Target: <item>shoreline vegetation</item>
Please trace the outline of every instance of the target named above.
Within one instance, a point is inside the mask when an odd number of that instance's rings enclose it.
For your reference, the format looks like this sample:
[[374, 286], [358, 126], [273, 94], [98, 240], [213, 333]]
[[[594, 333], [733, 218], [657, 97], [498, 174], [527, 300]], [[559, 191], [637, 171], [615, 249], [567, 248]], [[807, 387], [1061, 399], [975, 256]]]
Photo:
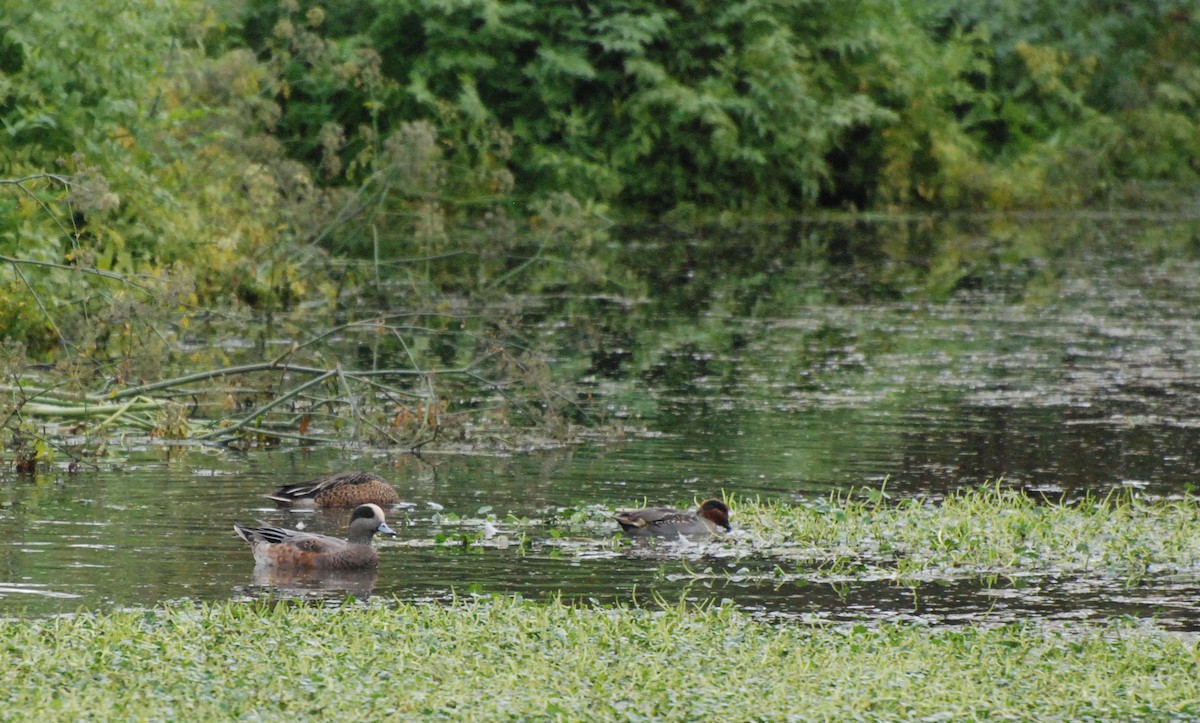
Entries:
[[[1112, 212], [1194, 220], [1200, 146], [1200, 25], [1186, 2], [1164, 2], [1132, 12], [1081, 1], [1012, 7], [966, 2], [779, 3], [745, 0], [712, 9], [626, 5], [359, 0], [328, 5], [298, 0], [172, 0], [137, 9], [116, 0], [49, 10], [30, 0], [16, 0], [0, 25], [0, 298], [0, 375], [5, 385], [0, 428], [19, 468], [43, 467], [68, 435], [38, 430], [54, 414], [74, 421], [62, 429], [255, 444], [353, 439], [403, 448], [471, 438], [467, 427], [504, 446], [570, 439], [605, 425], [575, 385], [587, 369], [549, 364], [516, 300], [547, 295], [637, 303], [660, 284], [630, 225], [645, 221], [669, 229], [657, 257], [684, 261], [693, 227], [742, 231], [755, 221], [829, 217], [886, 219], [895, 229], [849, 245], [835, 233], [803, 229], [736, 240], [790, 264], [863, 269], [878, 298], [944, 299], [993, 272], [1052, 284], [1046, 269], [1067, 241], [1045, 233], [1019, 234], [1001, 217], [970, 231], [933, 239], [921, 229], [941, 214]], [[260, 373], [201, 388], [186, 383], [144, 400], [120, 399], [131, 390], [242, 366], [285, 362], [322, 371], [316, 377]], [[367, 380], [356, 356], [329, 346], [337, 339], [384, 350], [384, 374]], [[1153, 253], [1195, 255], [1194, 233], [1144, 233]], [[60, 395], [111, 396], [111, 404], [80, 417]], [[77, 461], [104, 442], [91, 440], [66, 454]]]
[[[634, 339], [653, 291], [718, 270], [730, 278], [688, 286], [673, 303], [694, 313], [716, 297], [796, 318], [809, 298], [939, 303], [1000, 277], [1014, 303], [1053, 297], [1061, 256], [1106, 236], [1081, 228], [1115, 214], [1132, 231], [1119, 239], [1161, 263], [1198, 257], [1196, 187], [1200, 174], [1200, 18], [1185, 0], [1106, 7], [1084, 0], [1011, 4], [970, 0], [783, 3], [747, 0], [709, 6], [417, 0], [184, 0], [57, 3], [11, 0], [0, 22], [0, 439], [4, 464], [26, 474], [90, 463], [125, 443], [245, 447], [355, 442], [406, 450], [437, 446], [510, 451], [638, 434], [599, 402], [605, 355], [587, 336]], [[380, 719], [395, 714], [467, 719], [1200, 719], [1200, 655], [1195, 638], [1143, 621], [945, 626], [763, 622], [731, 606], [598, 607], [495, 597], [443, 605], [390, 601], [322, 606], [253, 599], [0, 620], [0, 719]], [[769, 575], [820, 580], [874, 577], [913, 587], [954, 576], [1006, 579], [1048, 572], [1103, 576], [1134, 587], [1159, 575], [1196, 577], [1200, 505], [1189, 489], [1177, 499], [1145, 501], [1134, 495], [1050, 503], [997, 487], [892, 503], [883, 493], [798, 506], [735, 499], [733, 553], [773, 560]], [[607, 312], [621, 321], [570, 330], [577, 357], [555, 358], [543, 334], [561, 318], [602, 318]], [[778, 269], [800, 269], [817, 282], [801, 290]], [[967, 231], [940, 225], [953, 214], [970, 217]], [[885, 228], [851, 238], [838, 225]], [[728, 249], [694, 243], [713, 230]]]
[[1144, 500], [1131, 490], [1056, 502], [1007, 487], [1001, 481], [980, 487], [960, 490], [937, 499], [915, 497], [892, 501], [880, 490], [866, 490], [857, 496], [831, 495], [826, 501], [803, 505], [732, 500], [735, 524], [749, 530], [750, 546], [781, 560], [778, 574], [790, 574], [783, 561], [790, 560], [803, 566], [817, 564], [825, 575], [882, 577], [915, 587], [922, 582], [964, 576], [997, 580], [1029, 574], [1091, 574], [1114, 578], [1131, 587], [1150, 577], [1176, 574], [1195, 575], [1200, 561], [1200, 499], [1190, 492], [1176, 498]]
[[[1143, 498], [1134, 491], [1113, 492], [1101, 497], [1086, 494], [1073, 499], [1053, 500], [1008, 487], [1001, 481], [936, 497], [920, 496], [894, 500], [882, 490], [866, 489], [802, 503], [771, 502], [727, 496], [734, 532], [715, 539], [682, 545], [670, 540], [637, 551], [687, 559], [686, 572], [673, 574], [699, 582], [727, 578], [740, 584], [782, 585], [792, 583], [834, 585], [884, 581], [920, 594], [922, 587], [952, 581], [977, 581], [982, 587], [1024, 589], [1044, 578], [1087, 580], [1122, 589], [1195, 579], [1200, 572], [1200, 499], [1191, 492], [1169, 498]], [[524, 550], [537, 547], [544, 528], [557, 544], [564, 540], [596, 542], [612, 513], [609, 509], [566, 509], [547, 519], [496, 521], [505, 528], [505, 544]], [[617, 536], [614, 550], [622, 550], [630, 542]], [[584, 544], [579, 551], [594, 555], [596, 546]], [[487, 545], [487, 540], [475, 539], [461, 543]]]
[[[67, 720], [90, 716], [129, 719], [219, 718], [376, 720], [392, 713], [425, 717], [619, 720], [708, 718], [794, 720], [969, 718], [1150, 720], [1200, 717], [1200, 647], [1195, 634], [1174, 631], [1160, 621], [1123, 616], [1103, 621], [1031, 620], [995, 623], [987, 614], [934, 625], [918, 621], [880, 622], [864, 611], [862, 622], [828, 622], [754, 615], [728, 603], [655, 602], [607, 605], [482, 594], [438, 604], [391, 599], [297, 600], [280, 591], [215, 603], [169, 602], [148, 608], [87, 611], [56, 617], [11, 617], [0, 622], [0, 720], [36, 717]], [[767, 562], [763, 582], [802, 578], [816, 585], [884, 578], [911, 588], [968, 575], [1002, 584], [1030, 576], [1105, 577], [1129, 586], [1152, 584], [1158, 575], [1194, 577], [1200, 548], [1200, 500], [1190, 494], [1168, 500], [1144, 501], [1131, 492], [1057, 502], [1036, 499], [998, 483], [938, 498], [894, 500], [878, 489], [795, 505], [730, 498], [735, 534], [676, 554], [724, 557], [728, 552]], [[541, 521], [497, 522], [531, 534], [544, 525], [565, 535], [593, 535], [597, 511], [583, 508]]]
[[172, 604], [152, 609], [1, 623], [0, 718], [243, 719], [301, 719], [374, 720], [394, 714], [452, 718], [600, 720], [657, 719], [809, 720], [966, 718], [1149, 720], [1191, 718], [1200, 715], [1200, 651], [1194, 641], [1127, 619], [1100, 625], [1018, 625], [936, 629], [904, 624], [867, 625], [775, 624], [755, 620], [731, 607], [597, 608], [505, 598], [486, 598], [446, 605], [404, 603], [328, 608], [277, 603]]

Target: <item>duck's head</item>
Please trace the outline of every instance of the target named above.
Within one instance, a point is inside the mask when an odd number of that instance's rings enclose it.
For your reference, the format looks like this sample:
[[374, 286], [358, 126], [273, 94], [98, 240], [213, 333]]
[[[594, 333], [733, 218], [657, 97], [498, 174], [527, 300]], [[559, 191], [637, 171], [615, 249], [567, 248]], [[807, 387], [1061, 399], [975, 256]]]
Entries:
[[350, 524], [351, 538], [364, 537], [368, 539], [376, 532], [395, 537], [397, 533], [386, 524], [382, 508], [375, 504], [369, 503], [357, 506], [351, 515]]
[[730, 511], [728, 507], [723, 501], [715, 499], [709, 499], [702, 502], [699, 507], [697, 513], [698, 515], [707, 519], [727, 532], [733, 531], [732, 530], [729, 520]]

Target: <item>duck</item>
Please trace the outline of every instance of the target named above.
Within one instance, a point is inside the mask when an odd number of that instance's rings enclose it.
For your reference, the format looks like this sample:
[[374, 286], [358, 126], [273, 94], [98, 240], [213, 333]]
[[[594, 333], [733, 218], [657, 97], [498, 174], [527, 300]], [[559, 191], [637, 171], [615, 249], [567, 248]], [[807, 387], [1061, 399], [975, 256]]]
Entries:
[[673, 538], [682, 537], [705, 537], [732, 531], [729, 521], [729, 508], [723, 501], [715, 499], [707, 499], [700, 503], [695, 512], [663, 507], [623, 511], [619, 511], [613, 515], [625, 534], [632, 537], [646, 537], [651, 536]]
[[341, 508], [350, 508], [365, 504], [375, 504], [386, 508], [401, 502], [400, 497], [392, 486], [383, 478], [371, 473], [360, 471], [348, 471], [321, 477], [305, 482], [281, 486], [274, 493], [266, 496], [282, 508], [302, 510]]
[[376, 533], [396, 536], [396, 532], [387, 526], [381, 506], [369, 503], [356, 507], [351, 515], [347, 539], [277, 527], [259, 522], [259, 527], [250, 527], [234, 524], [236, 534], [250, 544], [257, 567], [333, 570], [343, 571], [369, 569], [377, 566], [378, 556], [371, 540]]

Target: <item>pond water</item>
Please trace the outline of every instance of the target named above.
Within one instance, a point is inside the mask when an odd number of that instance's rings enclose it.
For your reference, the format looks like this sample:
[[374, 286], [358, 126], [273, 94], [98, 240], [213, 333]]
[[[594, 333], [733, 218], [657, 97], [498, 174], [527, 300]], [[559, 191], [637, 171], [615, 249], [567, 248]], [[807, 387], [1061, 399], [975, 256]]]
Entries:
[[[630, 267], [647, 269], [648, 297], [634, 300], [597, 296], [535, 299], [528, 321], [567, 364], [584, 369], [585, 386], [612, 422], [630, 430], [623, 441], [540, 450], [459, 454], [323, 448], [245, 452], [199, 447], [168, 450], [135, 442], [96, 469], [0, 478], [0, 615], [39, 615], [177, 600], [243, 600], [272, 590], [336, 601], [348, 592], [424, 600], [495, 592], [607, 602], [654, 599], [732, 600], [757, 614], [842, 621], [921, 619], [935, 624], [984, 619], [1155, 617], [1177, 630], [1200, 630], [1200, 575], [1154, 579], [1131, 589], [1106, 578], [1044, 576], [989, 585], [975, 578], [935, 581], [914, 592], [887, 580], [772, 584], [739, 572], [769, 569], [772, 563], [725, 556], [711, 549], [648, 552], [615, 545], [605, 511], [638, 503], [691, 505], [697, 498], [728, 492], [796, 503], [855, 488], [885, 486], [893, 496], [935, 495], [992, 480], [1057, 499], [1128, 488], [1150, 497], [1177, 495], [1195, 483], [1200, 444], [1200, 265], [1194, 259], [1200, 223], [1141, 219], [1065, 225], [1056, 221], [977, 228], [950, 236], [974, 250], [982, 271], [960, 274], [937, 302], [907, 302], [902, 272], [887, 284], [861, 276], [857, 260], [905, 235], [909, 257], [920, 244], [947, 243], [936, 228], [919, 234], [884, 224], [865, 231], [789, 225], [745, 244], [727, 238], [643, 240], [629, 245]], [[390, 515], [400, 538], [381, 541], [381, 567], [375, 576], [318, 582], [255, 577], [248, 550], [230, 526], [257, 520], [341, 535], [346, 514], [280, 512], [262, 497], [275, 486], [345, 469], [366, 469], [390, 478], [409, 505]], [[1012, 252], [1024, 233], [1048, 233], [1057, 232], [1052, 258]], [[583, 510], [585, 523], [564, 534], [550, 521]], [[479, 540], [478, 546], [453, 545], [457, 535]]]

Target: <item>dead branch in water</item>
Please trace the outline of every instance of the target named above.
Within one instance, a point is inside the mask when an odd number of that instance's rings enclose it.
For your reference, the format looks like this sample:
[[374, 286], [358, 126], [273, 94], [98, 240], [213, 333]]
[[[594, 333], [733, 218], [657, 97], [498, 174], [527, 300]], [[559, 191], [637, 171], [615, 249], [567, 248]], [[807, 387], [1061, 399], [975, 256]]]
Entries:
[[[436, 398], [431, 378], [457, 376], [482, 387], [501, 388], [475, 371], [487, 355], [463, 368], [418, 371], [407, 369], [346, 370], [337, 365], [327, 368], [266, 362], [213, 369], [103, 393], [82, 393], [20, 383], [0, 385], [0, 393], [9, 396], [10, 413], [28, 421], [61, 421], [77, 425], [91, 420], [88, 431], [94, 433], [121, 427], [150, 432], [152, 436], [220, 444], [253, 436], [321, 442], [335, 441], [336, 435], [307, 433], [312, 419], [328, 419], [333, 427], [344, 422], [369, 428], [374, 435], [394, 444], [423, 445], [436, 435], [446, 405]], [[253, 376], [258, 383], [232, 389], [200, 384], [236, 376]], [[408, 380], [420, 376], [425, 383], [418, 393], [387, 383], [388, 377]], [[193, 398], [191, 414], [180, 414], [180, 396]], [[213, 406], [236, 414], [205, 415]], [[224, 396], [220, 403], [211, 401]]]

